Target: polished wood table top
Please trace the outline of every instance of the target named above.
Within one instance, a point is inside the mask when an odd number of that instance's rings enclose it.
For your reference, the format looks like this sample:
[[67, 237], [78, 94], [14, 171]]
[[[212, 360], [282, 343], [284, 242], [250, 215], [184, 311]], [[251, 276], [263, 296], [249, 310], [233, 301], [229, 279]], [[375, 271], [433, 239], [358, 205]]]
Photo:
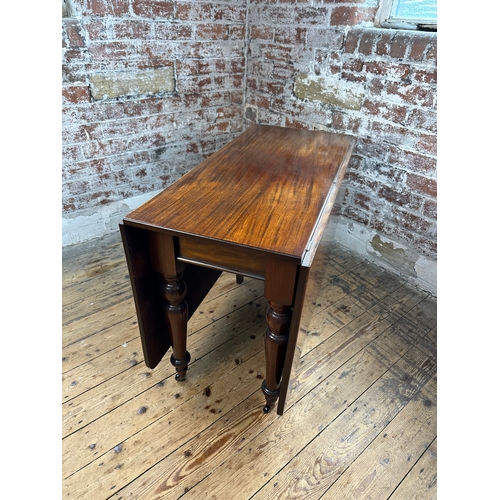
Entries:
[[351, 136], [269, 126], [253, 126], [151, 200], [127, 216], [125, 220], [129, 223], [152, 226], [184, 234], [190, 234], [303, 259], [334, 188], [342, 172], [340, 168], [351, 147], [353, 140]]
[[173, 349], [171, 361], [176, 368], [178, 381], [185, 378], [190, 356], [186, 347], [187, 321], [223, 271], [265, 280], [264, 293], [270, 305], [267, 315], [268, 326], [265, 337], [266, 377], [262, 387], [266, 400], [265, 412], [279, 399], [278, 413], [282, 413], [299, 330], [304, 328], [304, 313], [311, 289], [312, 268], [322, 236], [355, 144], [355, 138], [346, 135], [262, 125], [253, 125], [246, 131], [152, 199], [129, 214], [120, 226], [131, 277], [146, 363], [151, 368], [156, 366], [169, 348]]

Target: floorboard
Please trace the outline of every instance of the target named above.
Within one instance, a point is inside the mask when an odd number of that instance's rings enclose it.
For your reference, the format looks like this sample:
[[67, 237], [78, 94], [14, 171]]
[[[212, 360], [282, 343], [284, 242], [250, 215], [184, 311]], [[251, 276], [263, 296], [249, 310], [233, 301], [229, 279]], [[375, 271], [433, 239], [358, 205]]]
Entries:
[[187, 379], [181, 383], [174, 381], [174, 369], [166, 358], [152, 371], [145, 366], [127, 268], [118, 233], [104, 239], [63, 249], [62, 360], [62, 493], [64, 499], [99, 500], [205, 498], [245, 500], [282, 499], [436, 499], [437, 486], [437, 407], [436, 382], [437, 298], [336, 245], [330, 249], [320, 292], [283, 416], [262, 413], [264, 399], [259, 387], [264, 376], [264, 341], [266, 307], [262, 282], [247, 278], [239, 285], [233, 275], [224, 272], [188, 324], [188, 343], [192, 358]]

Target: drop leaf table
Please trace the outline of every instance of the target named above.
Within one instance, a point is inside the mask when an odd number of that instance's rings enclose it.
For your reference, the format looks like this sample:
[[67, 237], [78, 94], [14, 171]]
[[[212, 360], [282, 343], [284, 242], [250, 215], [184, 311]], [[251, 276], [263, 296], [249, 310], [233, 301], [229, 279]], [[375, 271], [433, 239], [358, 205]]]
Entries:
[[153, 370], [171, 347], [171, 362], [175, 368], [178, 382], [185, 379], [190, 357], [187, 347], [187, 322], [223, 271], [236, 274], [238, 280], [245, 276], [264, 280], [264, 296], [269, 302], [265, 340], [265, 379], [262, 384], [266, 413], [278, 402], [277, 412], [282, 416], [291, 375], [300, 354], [300, 336], [306, 332], [311, 302], [321, 273], [319, 245], [355, 143], [354, 137], [347, 135], [263, 125], [251, 125], [248, 129], [163, 191], [125, 217], [120, 226], [133, 292], [146, 365]]

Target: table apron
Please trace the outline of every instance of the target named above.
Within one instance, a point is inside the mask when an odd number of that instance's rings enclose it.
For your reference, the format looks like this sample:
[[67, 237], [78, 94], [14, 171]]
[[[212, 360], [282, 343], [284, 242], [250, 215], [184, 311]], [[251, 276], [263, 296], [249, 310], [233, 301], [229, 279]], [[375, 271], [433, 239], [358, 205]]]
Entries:
[[178, 242], [178, 250], [177, 259], [182, 262], [199, 265], [263, 280], [266, 274], [266, 267], [267, 257], [266, 253], [250, 248], [229, 244], [222, 242], [187, 236], [177, 236]]

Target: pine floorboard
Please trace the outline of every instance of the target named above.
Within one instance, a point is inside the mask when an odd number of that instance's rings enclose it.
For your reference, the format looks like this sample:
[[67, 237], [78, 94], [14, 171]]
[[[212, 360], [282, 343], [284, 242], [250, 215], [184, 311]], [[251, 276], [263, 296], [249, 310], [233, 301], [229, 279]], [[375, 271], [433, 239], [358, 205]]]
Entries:
[[176, 499], [390, 499], [437, 499], [437, 326], [436, 297], [411, 286], [406, 280], [369, 263], [341, 247], [332, 246], [310, 326], [283, 416], [262, 413], [264, 400], [260, 387], [264, 374], [264, 341], [266, 307], [262, 282], [248, 278], [238, 285], [233, 274], [223, 273], [188, 324], [188, 348], [192, 356], [187, 379], [177, 383], [168, 356], [152, 371], [144, 363], [133, 299], [119, 233], [63, 249], [62, 295], [62, 497], [75, 500]]

